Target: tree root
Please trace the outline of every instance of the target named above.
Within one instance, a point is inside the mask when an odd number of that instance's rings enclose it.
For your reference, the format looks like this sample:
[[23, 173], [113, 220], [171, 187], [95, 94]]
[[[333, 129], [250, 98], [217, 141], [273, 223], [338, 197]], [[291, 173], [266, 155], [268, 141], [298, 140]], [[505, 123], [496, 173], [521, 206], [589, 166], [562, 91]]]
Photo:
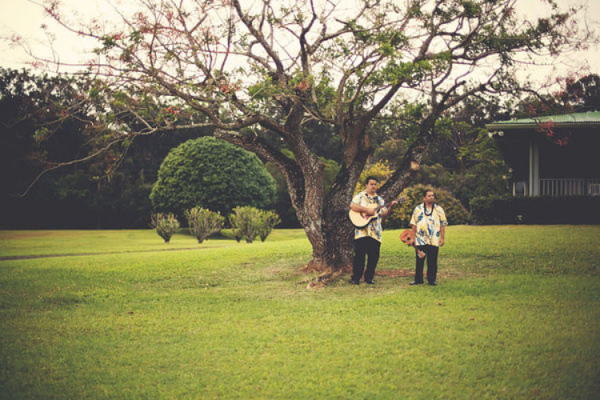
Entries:
[[329, 271], [326, 271], [314, 278], [309, 280], [306, 288], [308, 289], [325, 288], [329, 283], [334, 281], [338, 278], [343, 274], [343, 270], [334, 270], [336, 271], [330, 269]]
[[333, 271], [339, 271], [349, 273], [347, 272], [352, 272], [352, 265], [348, 264], [337, 268], [332, 267], [331, 265], [323, 261], [312, 259], [306, 266], [302, 268], [302, 272], [311, 273], [325, 273]]
[[319, 275], [313, 278], [308, 279], [299, 283], [307, 283], [307, 289], [319, 288], [323, 288], [340, 277], [341, 275], [352, 271], [352, 265], [346, 265], [336, 268], [322, 260], [312, 259], [302, 270], [302, 272], [309, 273], [318, 273]]

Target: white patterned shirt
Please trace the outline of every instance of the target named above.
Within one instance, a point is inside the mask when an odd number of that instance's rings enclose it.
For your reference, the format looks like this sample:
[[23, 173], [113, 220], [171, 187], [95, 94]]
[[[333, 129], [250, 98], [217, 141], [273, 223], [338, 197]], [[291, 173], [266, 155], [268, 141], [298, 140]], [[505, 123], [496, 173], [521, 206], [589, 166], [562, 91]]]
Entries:
[[445, 213], [441, 207], [434, 203], [432, 213], [426, 213], [424, 203], [422, 203], [415, 208], [410, 221], [410, 225], [416, 225], [415, 246], [431, 245], [439, 247], [439, 240], [441, 233], [441, 227], [448, 225]]
[[[378, 214], [378, 218], [374, 219], [364, 228], [360, 229], [356, 228], [354, 239], [359, 239], [365, 237], [370, 237], [380, 242], [382, 241], [382, 227], [381, 222], [382, 218]], [[361, 206], [367, 206], [375, 204], [382, 207], [385, 203], [384, 199], [380, 196], [376, 195], [372, 197], [368, 195], [366, 191], [362, 191], [355, 196], [352, 200], [352, 202]]]

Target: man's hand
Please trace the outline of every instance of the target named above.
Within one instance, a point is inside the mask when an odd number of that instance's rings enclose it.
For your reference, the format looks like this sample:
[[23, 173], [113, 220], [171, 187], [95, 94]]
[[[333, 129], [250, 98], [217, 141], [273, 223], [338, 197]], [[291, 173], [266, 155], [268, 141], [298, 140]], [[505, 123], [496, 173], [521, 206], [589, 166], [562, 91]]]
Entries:
[[392, 208], [399, 203], [395, 200], [390, 203], [385, 205], [384, 209], [383, 207], [384, 212], [382, 212], [381, 216], [383, 217], [387, 217], [390, 213]]
[[442, 236], [439, 240], [439, 245], [440, 247], [444, 246], [444, 244], [445, 242], [443, 237]]

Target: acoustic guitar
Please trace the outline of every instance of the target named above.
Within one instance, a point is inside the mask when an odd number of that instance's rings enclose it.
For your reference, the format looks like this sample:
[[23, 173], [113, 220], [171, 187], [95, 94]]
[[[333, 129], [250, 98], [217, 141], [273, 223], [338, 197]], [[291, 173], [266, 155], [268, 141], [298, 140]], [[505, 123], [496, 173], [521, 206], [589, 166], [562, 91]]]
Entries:
[[[379, 206], [376, 204], [370, 204], [363, 207], [371, 208], [375, 210], [375, 214], [369, 216], [367, 213], [350, 210], [349, 213], [349, 217], [352, 223], [357, 229], [361, 229], [365, 227], [373, 220], [378, 218], [382, 208], [388, 207], [391, 202], [387, 202], [383, 205]], [[405, 197], [401, 197], [397, 199], [399, 205], [407, 201]]]

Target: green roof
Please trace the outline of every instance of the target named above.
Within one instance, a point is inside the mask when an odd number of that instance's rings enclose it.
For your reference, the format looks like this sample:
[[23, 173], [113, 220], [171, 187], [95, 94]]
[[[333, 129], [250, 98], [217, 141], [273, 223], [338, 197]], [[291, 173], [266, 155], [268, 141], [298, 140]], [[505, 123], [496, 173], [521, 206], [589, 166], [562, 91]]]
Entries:
[[535, 128], [540, 123], [552, 122], [556, 128], [571, 128], [594, 127], [600, 127], [600, 111], [595, 111], [589, 112], [564, 114], [544, 116], [542, 117], [516, 119], [505, 121], [497, 121], [486, 125], [487, 130], [496, 130], [531, 129]]

